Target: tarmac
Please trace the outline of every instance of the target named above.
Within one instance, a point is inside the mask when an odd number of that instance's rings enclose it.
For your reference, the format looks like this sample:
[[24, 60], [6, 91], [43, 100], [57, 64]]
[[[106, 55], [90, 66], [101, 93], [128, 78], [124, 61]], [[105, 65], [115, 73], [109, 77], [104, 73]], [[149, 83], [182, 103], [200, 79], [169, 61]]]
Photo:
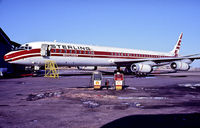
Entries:
[[[155, 125], [157, 121], [160, 127], [169, 126], [170, 122], [174, 122], [171, 119], [178, 121], [177, 125], [186, 123], [189, 127], [200, 127], [200, 72], [196, 72], [192, 71], [188, 72], [182, 72], [166, 74], [162, 74], [157, 73], [147, 77], [137, 77], [130, 75], [125, 75], [125, 85], [128, 87], [121, 91], [117, 91], [113, 89], [93, 90], [91, 83], [91, 76], [88, 72], [73, 70], [64, 70], [60, 72], [62, 74], [59, 79], [40, 77], [24, 77], [18, 78], [0, 79], [0, 128], [10, 128], [15, 127], [19, 128], [23, 127], [27, 128], [46, 127], [53, 128], [57, 127], [68, 128], [84, 128], [115, 127], [119, 128], [124, 127], [132, 127], [136, 125], [139, 127], [145, 124], [151, 126], [150, 124]], [[109, 80], [111, 85], [113, 85], [113, 75], [104, 75], [103, 85], [105, 80]], [[141, 121], [147, 117], [155, 120], [150, 123], [147, 120]], [[139, 118], [141, 122], [137, 122]], [[189, 125], [188, 124], [187, 120], [189, 120]]]

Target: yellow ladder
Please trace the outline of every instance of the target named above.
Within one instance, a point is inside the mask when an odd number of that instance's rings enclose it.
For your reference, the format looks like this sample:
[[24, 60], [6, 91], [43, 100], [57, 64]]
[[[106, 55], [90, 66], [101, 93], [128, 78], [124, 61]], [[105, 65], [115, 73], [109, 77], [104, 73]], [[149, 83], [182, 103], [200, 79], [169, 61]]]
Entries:
[[55, 61], [50, 60], [46, 60], [48, 61], [45, 61], [45, 77], [48, 77], [59, 78], [59, 72], [58, 67]]

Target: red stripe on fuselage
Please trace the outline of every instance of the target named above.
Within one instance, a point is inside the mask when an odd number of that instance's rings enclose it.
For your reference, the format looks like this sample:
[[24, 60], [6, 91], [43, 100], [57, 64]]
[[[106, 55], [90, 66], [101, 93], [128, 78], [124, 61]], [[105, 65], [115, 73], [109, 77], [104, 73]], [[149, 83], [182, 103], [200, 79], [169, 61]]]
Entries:
[[40, 49], [33, 49], [29, 50], [24, 50], [16, 51], [8, 55], [6, 55], [5, 59], [11, 59], [11, 58], [23, 55], [35, 53], [40, 53]]
[[[138, 58], [140, 57], [136, 58], [136, 57], [132, 58], [124, 57], [125, 58], [120, 57], [116, 57], [106, 56], [96, 56], [92, 57], [85, 55], [78, 55], [77, 57], [83, 57], [98, 58], [109, 58], [124, 59], [144, 59], [142, 58]], [[42, 55], [38, 54], [34, 54], [36, 55], [29, 55], [21, 57], [16, 58], [9, 61], [10, 62], [22, 59], [25, 59], [33, 57], [39, 57]], [[58, 56], [63, 57], [61, 56], [66, 57], [76, 57], [74, 56], [72, 55], [64, 56], [61, 54], [53, 54], [50, 56]]]
[[[95, 51], [86, 51], [74, 50], [56, 49], [51, 49], [51, 56], [55, 56], [72, 57], [82, 57], [99, 58], [108, 58], [125, 59], [135, 59], [152, 58], [162, 58], [171, 57], [169, 56], [151, 55], [143, 54], [127, 53], [117, 52], [113, 52]], [[34, 49], [30, 50], [27, 50], [17, 51], [8, 55], [6, 55], [5, 59], [11, 59], [11, 61], [15, 61], [18, 60], [32, 57], [41, 56], [40, 51], [40, 49]], [[34, 55], [31, 55], [32, 53]], [[37, 53], [39, 54], [34, 54]], [[30, 55], [28, 55], [29, 53]], [[15, 57], [17, 58], [14, 58]]]
[[40, 54], [37, 54], [33, 55], [29, 55], [25, 56], [12, 59], [11, 61], [14, 61], [27, 58], [35, 57], [42, 56]]

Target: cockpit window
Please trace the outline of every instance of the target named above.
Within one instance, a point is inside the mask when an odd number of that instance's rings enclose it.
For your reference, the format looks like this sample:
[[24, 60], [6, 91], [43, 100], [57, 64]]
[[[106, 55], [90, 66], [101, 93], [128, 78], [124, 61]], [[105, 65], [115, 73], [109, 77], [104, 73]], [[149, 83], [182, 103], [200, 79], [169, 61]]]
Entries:
[[19, 46], [21, 47], [17, 48], [17, 50], [31, 50], [33, 48], [29, 46]]
[[19, 46], [21, 47], [17, 48], [17, 50], [25, 50], [25, 47], [23, 46]]

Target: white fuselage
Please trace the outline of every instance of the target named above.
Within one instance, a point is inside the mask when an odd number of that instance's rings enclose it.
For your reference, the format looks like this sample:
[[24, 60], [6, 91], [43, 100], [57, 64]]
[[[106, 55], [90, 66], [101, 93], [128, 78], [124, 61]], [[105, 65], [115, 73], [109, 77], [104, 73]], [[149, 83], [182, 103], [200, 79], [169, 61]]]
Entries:
[[10, 52], [4, 56], [5, 61], [7, 61], [10, 63], [26, 65], [31, 65], [35, 66], [36, 65], [41, 66], [45, 64], [45, 60], [51, 60], [56, 61], [57, 65], [74, 66], [116, 66], [115, 61], [118, 60], [140, 59], [151, 58], [161, 58], [174, 57], [173, 53], [168, 53], [149, 51], [130, 49], [121, 48], [107, 47], [96, 46], [79, 44], [62, 43], [54, 42], [33, 42], [31, 43], [27, 43], [21, 46], [19, 50]]

